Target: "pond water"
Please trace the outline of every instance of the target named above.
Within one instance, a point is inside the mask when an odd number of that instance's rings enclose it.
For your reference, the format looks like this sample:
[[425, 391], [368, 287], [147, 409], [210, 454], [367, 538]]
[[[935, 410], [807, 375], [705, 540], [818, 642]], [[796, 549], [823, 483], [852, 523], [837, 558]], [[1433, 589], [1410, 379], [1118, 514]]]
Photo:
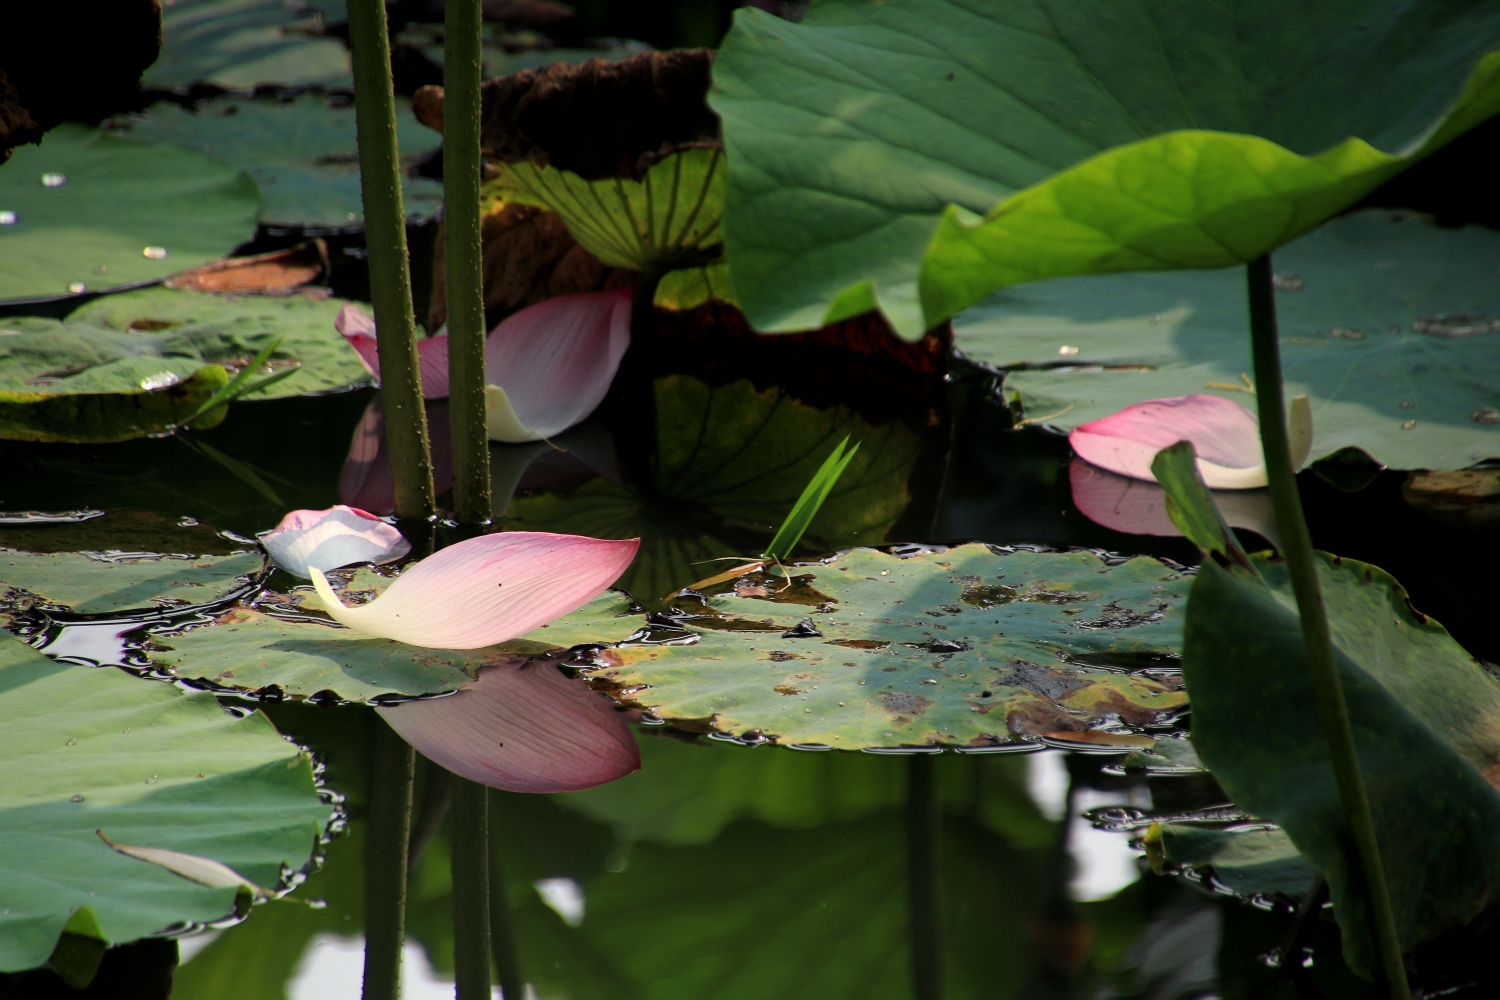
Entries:
[[[947, 997], [1372, 996], [1343, 966], [1335, 924], [1316, 915], [1299, 922], [1284, 898], [1240, 899], [1198, 878], [1151, 874], [1139, 842], [1152, 817], [1206, 815], [1229, 802], [1208, 776], [1122, 770], [1119, 753], [889, 754], [801, 752], [640, 725], [641, 772], [591, 791], [550, 795], [491, 793], [496, 869], [509, 905], [509, 934], [523, 978], [537, 997], [903, 997], [913, 995], [908, 787], [936, 782], [940, 928]], [[919, 419], [867, 391], [838, 366], [792, 357], [789, 382], [684, 354], [677, 371], [655, 373], [659, 415], [678, 397], [698, 401], [697, 450], [684, 457], [672, 432], [645, 441], [612, 404], [553, 448], [491, 445], [500, 526], [643, 537], [642, 555], [624, 583], [657, 596], [709, 573], [704, 561], [758, 550], [784, 501], [780, 468], [852, 427], [890, 458], [867, 469], [850, 533], [862, 544], [942, 546], [971, 541], [1145, 553], [1191, 565], [1197, 555], [1183, 539], [1122, 535], [1089, 521], [1071, 502], [1067, 439], [1038, 428], [1015, 429], [989, 372], [958, 361]], [[105, 446], [0, 443], [0, 507], [12, 512], [103, 512], [81, 520], [6, 517], [0, 546], [22, 550], [232, 553], [290, 509], [358, 500], [380, 508], [380, 463], [350, 461], [351, 437], [371, 426], [375, 389], [322, 396], [236, 404], [223, 424], [207, 431]], [[110, 952], [91, 996], [120, 995], [140, 969], [178, 962], [173, 998], [354, 997], [358, 992], [371, 734], [384, 725], [367, 706], [272, 701], [261, 706], [284, 734], [315, 753], [349, 820], [296, 897], [326, 900], [318, 909], [279, 900], [255, 907], [243, 923], [162, 943], [152, 940]], [[1354, 494], [1305, 472], [1300, 479], [1316, 545], [1385, 565], [1479, 657], [1495, 657], [1482, 576], [1493, 563], [1494, 536], [1439, 524], [1402, 502], [1399, 475], [1385, 472]], [[450, 996], [453, 962], [447, 773], [419, 758], [413, 822], [405, 996]], [[47, 651], [80, 662], [121, 662], [119, 645], [82, 639]], [[702, 442], [750, 422], [727, 452]], [[767, 419], [778, 407], [806, 410], [801, 424]], [[447, 421], [443, 404], [429, 404], [435, 428]]]

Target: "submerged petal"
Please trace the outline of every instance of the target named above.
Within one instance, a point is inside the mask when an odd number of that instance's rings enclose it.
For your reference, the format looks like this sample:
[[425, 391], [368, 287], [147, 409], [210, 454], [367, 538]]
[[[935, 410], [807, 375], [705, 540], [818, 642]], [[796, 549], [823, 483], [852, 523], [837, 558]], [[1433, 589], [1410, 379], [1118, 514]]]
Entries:
[[312, 573], [313, 583], [325, 609], [337, 622], [364, 633], [428, 648], [467, 649], [484, 647], [514, 638], [579, 608], [603, 592], [631, 565], [640, 539], [612, 540], [537, 532], [506, 532], [470, 539], [451, 546], [407, 568], [377, 599], [361, 607], [344, 607], [320, 572]]
[[[373, 318], [353, 304], [345, 304], [336, 319], [335, 327], [356, 352], [365, 368], [378, 383], [380, 379], [380, 367], [376, 329]], [[449, 394], [448, 349], [446, 333], [417, 340], [417, 348], [423, 396], [428, 400], [446, 398]]]
[[1202, 394], [1136, 403], [1110, 416], [1077, 426], [1069, 435], [1070, 444], [1080, 457], [1095, 465], [1132, 478], [1155, 481], [1149, 467], [1157, 452], [1180, 440], [1191, 440], [1197, 452], [1199, 469], [1207, 486], [1218, 489], [1242, 489], [1263, 486], [1267, 483], [1261, 452], [1258, 421], [1253, 413], [1228, 399]]
[[297, 510], [286, 515], [277, 527], [258, 536], [260, 542], [277, 566], [298, 576], [309, 577], [312, 570], [326, 571], [356, 563], [389, 562], [405, 556], [411, 547], [397, 529], [362, 509], [339, 505], [326, 510]]
[[515, 443], [552, 436], [585, 419], [603, 401], [630, 341], [631, 289], [557, 296], [517, 312], [498, 325], [486, 340], [487, 409], [492, 439]]
[[[1166, 510], [1166, 491], [1160, 485], [1118, 475], [1074, 457], [1069, 469], [1072, 499], [1079, 512], [1098, 524], [1121, 533], [1163, 536], [1181, 536], [1181, 532], [1172, 521]], [[1253, 531], [1279, 546], [1274, 513], [1268, 492], [1263, 490], [1217, 491], [1213, 497], [1228, 525]]]
[[623, 713], [582, 681], [569, 678], [548, 661], [518, 658], [484, 669], [472, 685], [447, 698], [420, 700], [377, 709], [394, 730], [424, 755], [454, 773], [489, 786], [513, 791], [542, 793], [579, 790], [612, 781], [640, 768], [639, 748]]

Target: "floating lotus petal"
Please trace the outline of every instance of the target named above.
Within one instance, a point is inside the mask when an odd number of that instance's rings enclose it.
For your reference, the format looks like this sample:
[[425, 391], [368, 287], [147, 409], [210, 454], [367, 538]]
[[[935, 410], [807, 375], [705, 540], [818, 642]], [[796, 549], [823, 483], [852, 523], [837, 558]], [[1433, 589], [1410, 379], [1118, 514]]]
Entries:
[[[1212, 489], [1247, 489], [1267, 486], [1257, 418], [1249, 410], [1223, 397], [1198, 394], [1135, 403], [1108, 417], [1077, 426], [1068, 437], [1077, 455], [1094, 465], [1131, 478], [1154, 481], [1150, 466], [1157, 452], [1181, 440], [1191, 441], [1198, 455], [1198, 468], [1206, 486]], [[1288, 433], [1295, 468], [1300, 468], [1309, 453], [1312, 438], [1311, 409], [1306, 396], [1298, 396], [1292, 402]]]
[[486, 344], [487, 416], [490, 439], [513, 443], [546, 439], [584, 420], [598, 406], [607, 392], [629, 343], [632, 289], [565, 295], [551, 298], [513, 314], [491, 331]]
[[385, 563], [401, 558], [410, 551], [410, 546], [397, 529], [364, 510], [338, 504], [326, 510], [297, 510], [286, 515], [275, 529], [259, 534], [259, 541], [277, 566], [298, 576], [308, 577], [311, 571], [326, 571], [356, 563]]
[[[367, 313], [353, 305], [344, 305], [335, 322], [336, 329], [355, 350], [367, 371], [379, 382], [380, 372], [375, 322]], [[446, 398], [449, 394], [448, 344], [446, 333], [419, 339], [417, 345], [423, 397], [428, 400]]]
[[[1073, 504], [1089, 519], [1107, 528], [1124, 533], [1179, 537], [1183, 534], [1172, 521], [1166, 510], [1166, 491], [1160, 485], [1118, 475], [1074, 457], [1069, 470]], [[1214, 498], [1228, 525], [1252, 530], [1279, 547], [1274, 513], [1268, 492], [1261, 490], [1216, 492]]]
[[411, 566], [374, 601], [359, 607], [346, 607], [339, 600], [321, 572], [312, 571], [313, 584], [325, 609], [335, 620], [357, 631], [422, 647], [448, 649], [475, 649], [515, 638], [579, 608], [603, 592], [630, 566], [640, 539], [612, 540], [537, 532], [506, 532], [470, 539], [451, 546]]
[[400, 736], [430, 759], [454, 773], [489, 786], [511, 791], [542, 793], [579, 790], [612, 781], [640, 768], [640, 751], [625, 717], [607, 698], [591, 690], [583, 681], [569, 678], [548, 661], [515, 658], [481, 671], [477, 682], [450, 697], [410, 702], [377, 710]]

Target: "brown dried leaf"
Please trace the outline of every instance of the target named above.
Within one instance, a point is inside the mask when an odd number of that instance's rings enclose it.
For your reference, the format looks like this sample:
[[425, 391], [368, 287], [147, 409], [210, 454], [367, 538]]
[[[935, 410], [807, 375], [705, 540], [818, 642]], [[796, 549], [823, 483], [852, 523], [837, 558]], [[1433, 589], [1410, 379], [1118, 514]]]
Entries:
[[329, 266], [326, 244], [320, 239], [315, 239], [286, 250], [239, 258], [227, 258], [173, 275], [164, 282], [166, 288], [186, 288], [207, 292], [247, 294], [286, 295], [323, 275]]

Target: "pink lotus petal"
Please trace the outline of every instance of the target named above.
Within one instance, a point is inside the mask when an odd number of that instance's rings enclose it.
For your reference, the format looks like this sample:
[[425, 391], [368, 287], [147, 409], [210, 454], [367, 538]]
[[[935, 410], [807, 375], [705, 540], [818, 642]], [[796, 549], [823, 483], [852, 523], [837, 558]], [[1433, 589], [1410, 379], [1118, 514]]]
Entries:
[[1129, 406], [1110, 416], [1077, 426], [1068, 437], [1078, 456], [1097, 466], [1132, 478], [1155, 481], [1149, 468], [1157, 452], [1181, 440], [1191, 441], [1197, 451], [1200, 472], [1210, 489], [1252, 488], [1266, 485], [1258, 423], [1253, 413], [1228, 399], [1204, 394], [1147, 401]]
[[519, 792], [545, 793], [580, 790], [609, 782], [641, 768], [639, 748], [625, 716], [604, 696], [593, 691], [582, 681], [566, 677], [553, 663], [516, 658], [484, 669], [475, 683], [448, 698], [415, 701], [377, 709], [394, 730], [424, 755], [455, 774], [492, 787]]
[[397, 529], [364, 510], [342, 505], [325, 510], [297, 510], [286, 515], [276, 528], [258, 535], [260, 542], [276, 565], [298, 576], [308, 577], [310, 569], [325, 571], [357, 563], [385, 563], [401, 558], [410, 551], [410, 546]]
[[[378, 394], [369, 404], [352, 436], [350, 448], [340, 474], [338, 496], [341, 503], [383, 514], [390, 514], [394, 508], [394, 489], [391, 477], [389, 453], [385, 443], [383, 400]], [[436, 494], [441, 495], [452, 488], [451, 426], [447, 399], [425, 403]]]
[[[1124, 533], [1171, 537], [1182, 536], [1166, 511], [1166, 491], [1160, 485], [1118, 475], [1076, 458], [1070, 464], [1069, 474], [1073, 503], [1082, 514], [1101, 526]], [[1263, 490], [1214, 491], [1213, 497], [1228, 525], [1253, 531], [1279, 546], [1274, 513], [1268, 492]]]
[[[335, 328], [355, 350], [365, 368], [378, 383], [380, 379], [380, 366], [375, 325], [373, 319], [356, 305], [345, 304], [335, 321]], [[447, 334], [418, 339], [417, 347], [423, 395], [426, 400], [445, 399], [449, 394], [448, 353]]]
[[616, 581], [633, 561], [640, 539], [610, 540], [537, 532], [506, 532], [469, 539], [444, 549], [406, 569], [377, 599], [363, 606], [351, 608], [341, 604], [321, 573], [314, 572], [311, 579], [324, 607], [337, 622], [364, 633], [428, 648], [467, 649], [484, 647], [514, 638], [582, 607]]
[[631, 288], [611, 291], [557, 296], [520, 311], [500, 323], [489, 335], [486, 344], [486, 378], [490, 439], [514, 443], [551, 437], [587, 418], [604, 398], [630, 342]]

